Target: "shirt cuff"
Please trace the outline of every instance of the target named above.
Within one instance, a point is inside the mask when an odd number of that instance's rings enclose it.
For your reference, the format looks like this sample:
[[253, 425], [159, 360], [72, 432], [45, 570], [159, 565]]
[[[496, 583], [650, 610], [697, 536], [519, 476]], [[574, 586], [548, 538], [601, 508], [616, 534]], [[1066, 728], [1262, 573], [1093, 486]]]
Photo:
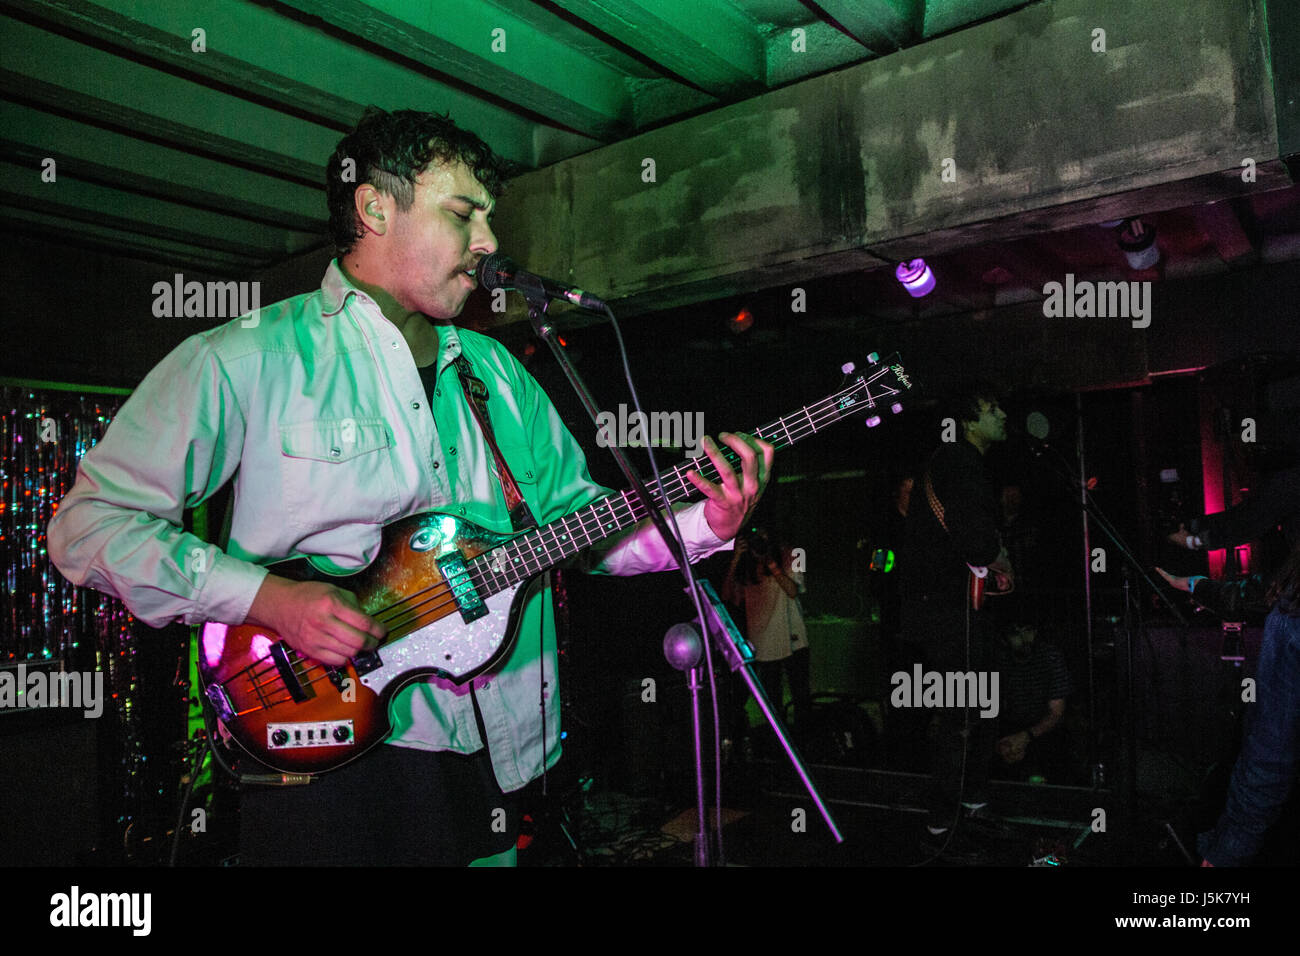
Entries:
[[[671, 553], [653, 525], [648, 525], [609, 550], [596, 568], [597, 572], [626, 576], [674, 569], [676, 565]], [[685, 542], [688, 559], [692, 564], [721, 550], [729, 550], [734, 544], [734, 539], [724, 541], [713, 532], [705, 516], [706, 502], [698, 502], [675, 512], [676, 523]]]
[[210, 621], [231, 624], [239, 624], [244, 622], [262, 584], [269, 573], [269, 569], [234, 558], [214, 548], [215, 556], [213, 565], [205, 575], [203, 584], [195, 598], [195, 608], [184, 620], [189, 624], [202, 624]]

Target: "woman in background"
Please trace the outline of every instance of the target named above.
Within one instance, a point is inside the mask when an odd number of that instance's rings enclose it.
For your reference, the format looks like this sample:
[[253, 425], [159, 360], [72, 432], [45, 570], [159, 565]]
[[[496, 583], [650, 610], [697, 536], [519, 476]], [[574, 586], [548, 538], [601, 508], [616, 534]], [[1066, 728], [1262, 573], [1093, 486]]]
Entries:
[[803, 570], [795, 570], [792, 551], [764, 529], [755, 527], [738, 534], [732, 561], [723, 586], [723, 598], [743, 609], [746, 637], [754, 649], [757, 671], [765, 690], [779, 713], [783, 699], [781, 677], [784, 670], [794, 704], [794, 728], [807, 727], [811, 708], [810, 670], [806, 628], [797, 597], [805, 591]]

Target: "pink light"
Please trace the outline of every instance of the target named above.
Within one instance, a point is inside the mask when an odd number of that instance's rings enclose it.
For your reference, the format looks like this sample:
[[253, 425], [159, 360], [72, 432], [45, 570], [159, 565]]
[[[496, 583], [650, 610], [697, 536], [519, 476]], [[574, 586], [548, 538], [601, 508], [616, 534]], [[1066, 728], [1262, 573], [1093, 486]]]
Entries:
[[[1223, 479], [1223, 450], [1215, 433], [1213, 414], [1201, 414], [1201, 456], [1204, 514], [1213, 514], [1223, 511], [1227, 505]], [[1210, 577], [1221, 580], [1226, 564], [1226, 550], [1221, 549], [1206, 552]]]
[[896, 277], [911, 296], [919, 298], [928, 294], [934, 289], [936, 282], [935, 278], [930, 268], [923, 259], [919, 258], [906, 262], [901, 262], [896, 269]]
[[265, 635], [260, 633], [253, 636], [250, 642], [250, 649], [252, 654], [256, 660], [262, 660], [269, 656], [272, 643], [271, 639]]
[[202, 642], [204, 659], [209, 668], [215, 668], [221, 659], [228, 630], [228, 626], [224, 624], [210, 623], [203, 630]]

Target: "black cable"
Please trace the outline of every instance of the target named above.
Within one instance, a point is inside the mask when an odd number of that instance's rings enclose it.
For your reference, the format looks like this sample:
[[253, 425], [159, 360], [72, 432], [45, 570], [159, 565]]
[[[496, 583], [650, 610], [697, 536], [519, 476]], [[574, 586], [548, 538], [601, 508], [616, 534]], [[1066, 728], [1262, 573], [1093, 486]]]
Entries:
[[177, 822], [174, 831], [168, 866], [175, 867], [179, 850], [179, 846], [186, 810], [209, 751], [209, 747], [203, 747], [198, 750], [197, 758], [198, 762], [191, 770], [188, 784], [182, 796]]
[[[551, 604], [554, 598], [551, 590], [550, 571], [546, 572], [548, 579], [547, 585], [544, 591], [545, 596], [539, 614], [539, 703], [541, 711], [541, 728], [542, 798], [548, 796], [547, 757], [547, 733], [544, 665], [545, 659], [544, 639], [546, 606]], [[556, 693], [558, 693], [558, 636], [557, 639], [557, 686]], [[487, 748], [487, 740], [483, 744]]]
[[[680, 547], [682, 571], [700, 623], [712, 704], [715, 772], [715, 825], [717, 836], [717, 854], [719, 862], [724, 859], [722, 832], [721, 739], [718, 694], [709, 637], [709, 621], [703, 611], [702, 603], [685, 544], [659, 470], [651, 442], [647, 440], [646, 447], [653, 477], [666, 513], [668, 524]], [[635, 409], [647, 421], [635, 388], [620, 327], [612, 310], [606, 304], [604, 311], [613, 328], [625, 376]], [[720, 471], [719, 482], [723, 478]]]

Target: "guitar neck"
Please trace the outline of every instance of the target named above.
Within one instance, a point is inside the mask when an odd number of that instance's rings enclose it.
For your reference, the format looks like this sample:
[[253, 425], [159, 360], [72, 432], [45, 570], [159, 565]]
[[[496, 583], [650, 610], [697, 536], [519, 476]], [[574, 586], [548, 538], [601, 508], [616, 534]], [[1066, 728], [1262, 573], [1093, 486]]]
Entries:
[[[470, 562], [479, 588], [485, 596], [513, 586], [573, 556], [584, 549], [637, 525], [648, 514], [638, 494], [630, 489], [600, 499], [572, 513], [519, 536]], [[873, 409], [884, 399], [894, 400], [911, 383], [894, 355], [890, 360], [871, 367], [873, 371], [838, 392], [753, 430], [754, 434], [780, 451], [863, 409]], [[662, 492], [654, 481], [645, 482], [654, 508], [686, 500], [699, 492], [685, 475], [693, 469], [710, 481], [718, 481], [719, 472], [709, 457], [704, 455], [679, 464], [662, 473]], [[728, 447], [718, 446], [729, 467], [740, 461], [740, 456]], [[897, 385], [877, 384], [891, 378]]]

